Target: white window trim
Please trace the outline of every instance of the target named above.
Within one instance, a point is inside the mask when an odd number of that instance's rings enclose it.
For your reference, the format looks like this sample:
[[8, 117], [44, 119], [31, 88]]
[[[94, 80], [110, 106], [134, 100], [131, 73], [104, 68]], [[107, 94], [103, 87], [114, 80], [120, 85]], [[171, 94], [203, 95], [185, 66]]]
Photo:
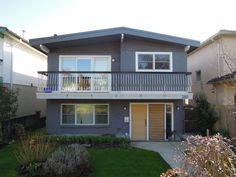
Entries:
[[[79, 103], [81, 104], [77, 103], [78, 104], [72, 103], [62, 103], [60, 109], [60, 125], [63, 126], [108, 126], [110, 122], [110, 111], [109, 104], [105, 103], [104, 104], [102, 103]], [[77, 121], [76, 106], [77, 105], [93, 105], [93, 123], [91, 124], [78, 124]], [[108, 107], [108, 112], [107, 116], [108, 115], [107, 119], [108, 119], [106, 124], [95, 124], [95, 118], [96, 120], [95, 113], [95, 106], [97, 105], [107, 105]], [[75, 120], [74, 124], [66, 124], [62, 122], [62, 107], [65, 105], [73, 105], [75, 108], [75, 113], [74, 111], [75, 116]]]
[[[69, 60], [72, 56], [73, 57], [77, 60], [80, 59], [88, 59], [92, 61], [91, 66], [91, 71], [94, 71], [94, 60], [96, 60], [96, 58], [107, 58], [109, 63], [108, 68], [107, 72], [108, 71], [111, 71], [111, 55], [59, 55], [59, 71], [62, 71], [62, 60], [68, 58]], [[76, 63], [77, 65], [77, 62]], [[76, 67], [77, 69], [77, 66]]]
[[[172, 72], [173, 70], [173, 59], [172, 52], [142, 52], [138, 51], [136, 52], [135, 53], [135, 69], [137, 73], [137, 71], [140, 72]], [[155, 64], [155, 59], [154, 55], [157, 54], [166, 54], [170, 56], [170, 69], [156, 69], [154, 68]], [[141, 54], [149, 54], [153, 55], [153, 69], [139, 69], [138, 66], [138, 55]]]
[[[76, 59], [74, 60], [85, 59], [91, 60], [91, 71], [94, 71], [95, 69], [94, 63], [95, 63], [96, 58], [100, 58], [102, 59], [107, 58], [108, 60], [108, 67], [107, 71], [110, 72], [111, 70], [111, 55], [59, 55], [59, 67], [58, 65], [59, 71], [62, 71], [62, 60], [66, 60], [66, 59], [70, 60], [73, 57]], [[111, 77], [109, 77], [108, 80], [108, 87], [107, 91], [110, 92], [111, 90], [111, 86], [110, 88], [111, 82]], [[58, 81], [59, 87], [59, 92], [61, 92], [61, 86], [62, 80], [61, 82], [61, 77], [59, 77], [59, 83]], [[91, 90], [92, 90], [94, 93], [93, 88], [90, 88], [92, 89], [87, 91], [82, 91], [82, 92], [91, 92]], [[77, 67], [77, 61], [76, 63], [76, 69]], [[81, 91], [75, 91], [76, 92], [81, 92]], [[93, 87], [93, 83], [92, 86]]]

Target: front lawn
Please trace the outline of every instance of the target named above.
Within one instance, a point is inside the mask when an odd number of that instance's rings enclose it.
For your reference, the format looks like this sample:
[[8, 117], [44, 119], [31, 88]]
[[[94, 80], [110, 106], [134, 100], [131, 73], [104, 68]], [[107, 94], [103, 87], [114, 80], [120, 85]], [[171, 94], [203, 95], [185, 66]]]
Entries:
[[90, 149], [89, 151], [91, 155], [92, 161], [92, 169], [93, 173], [92, 173], [91, 177], [158, 177], [163, 172], [170, 168], [169, 166], [162, 158], [158, 153], [153, 152], [139, 149], [135, 148], [127, 149], [120, 149], [117, 148], [113, 149]]
[[[166, 171], [170, 166], [162, 159], [160, 155], [154, 152], [133, 148], [128, 149], [114, 148], [101, 149], [97, 148], [93, 148], [89, 150], [91, 157], [92, 173], [89, 177], [150, 177], [158, 177], [161, 173]], [[17, 145], [15, 143], [14, 145], [10, 145], [3, 147], [0, 151], [0, 177], [18, 177], [15, 171], [15, 167], [17, 166], [17, 161], [14, 155], [14, 151]]]
[[17, 175], [15, 169], [18, 163], [15, 157], [14, 153], [15, 147], [16, 149], [16, 144], [12, 145], [9, 145], [4, 147], [0, 149], [0, 177], [17, 177]]

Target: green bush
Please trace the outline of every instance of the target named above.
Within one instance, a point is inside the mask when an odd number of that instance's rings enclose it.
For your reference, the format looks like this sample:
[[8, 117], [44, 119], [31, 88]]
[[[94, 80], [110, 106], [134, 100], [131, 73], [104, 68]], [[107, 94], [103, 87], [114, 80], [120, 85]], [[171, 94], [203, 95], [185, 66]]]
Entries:
[[208, 130], [209, 128], [211, 135], [214, 131], [213, 127], [217, 120], [217, 117], [214, 108], [207, 100], [207, 98], [205, 94], [201, 92], [194, 94], [194, 100], [196, 104], [196, 108], [195, 108], [197, 116], [198, 116], [198, 126], [200, 131], [202, 135], [206, 135], [207, 128]]
[[80, 177], [88, 174], [90, 167], [89, 159], [89, 155], [85, 147], [82, 146], [78, 144], [70, 144], [72, 145], [64, 146], [60, 147], [59, 149], [52, 154], [51, 158], [50, 158], [44, 163], [43, 167], [43, 171], [45, 174], [45, 176], [56, 177]]
[[60, 144], [66, 144], [66, 145], [74, 143], [84, 144], [88, 144], [92, 146], [93, 147], [126, 147], [130, 145], [130, 140], [127, 138], [116, 137], [110, 136], [53, 136], [47, 135], [49, 136], [41, 136], [44, 141], [49, 142]]
[[224, 129], [220, 129], [218, 133], [222, 136], [228, 138], [230, 138], [230, 135], [228, 130]]

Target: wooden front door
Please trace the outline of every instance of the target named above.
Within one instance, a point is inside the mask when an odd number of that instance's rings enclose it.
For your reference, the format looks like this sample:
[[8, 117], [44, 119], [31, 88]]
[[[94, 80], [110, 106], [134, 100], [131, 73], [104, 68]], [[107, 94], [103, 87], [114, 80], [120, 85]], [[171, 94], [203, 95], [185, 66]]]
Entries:
[[164, 104], [149, 104], [149, 123], [150, 127], [149, 129], [150, 135], [150, 140], [153, 141], [157, 141], [164, 140], [164, 107], [165, 109]]
[[147, 140], [147, 104], [132, 104], [131, 107], [131, 111], [132, 127], [132, 135], [131, 139], [133, 140], [137, 140], [142, 141]]

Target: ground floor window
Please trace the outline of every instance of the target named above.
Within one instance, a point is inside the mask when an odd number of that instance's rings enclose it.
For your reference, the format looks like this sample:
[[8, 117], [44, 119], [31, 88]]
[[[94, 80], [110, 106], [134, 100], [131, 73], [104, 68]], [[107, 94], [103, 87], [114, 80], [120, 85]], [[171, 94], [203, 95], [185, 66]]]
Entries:
[[61, 109], [61, 124], [64, 125], [107, 125], [108, 123], [109, 112], [109, 108], [108, 104], [62, 104]]
[[166, 115], [166, 139], [169, 140], [167, 139], [172, 139], [173, 136], [172, 127], [173, 122], [172, 121], [173, 111], [172, 104], [166, 104], [165, 109], [167, 110], [165, 111], [166, 113], [165, 117]]

